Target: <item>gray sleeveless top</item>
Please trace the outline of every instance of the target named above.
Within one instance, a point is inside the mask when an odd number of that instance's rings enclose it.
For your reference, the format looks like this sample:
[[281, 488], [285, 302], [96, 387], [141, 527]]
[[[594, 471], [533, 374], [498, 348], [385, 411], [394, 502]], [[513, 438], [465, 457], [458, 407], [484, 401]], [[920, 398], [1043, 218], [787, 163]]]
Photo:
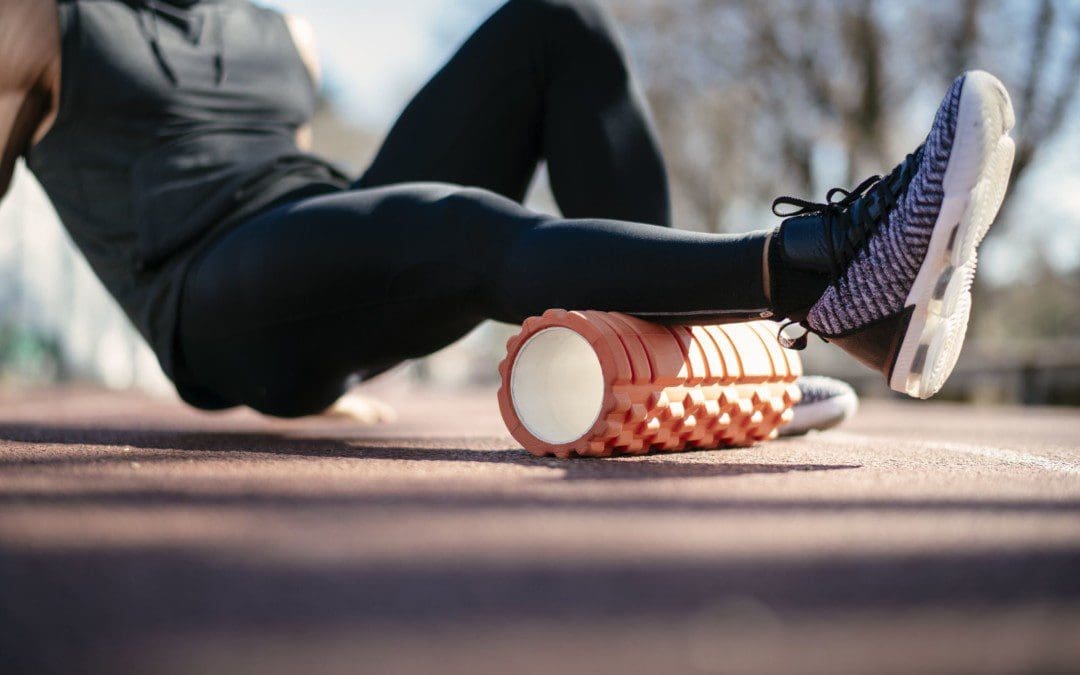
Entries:
[[181, 284], [188, 266], [205, 244], [245, 219], [285, 199], [345, 188], [349, 180], [330, 164], [298, 150], [294, 141], [297, 128], [312, 118], [317, 92], [281, 14], [238, 0], [59, 0], [62, 40], [62, 83], [58, 119], [46, 136], [28, 155], [28, 166], [40, 181], [73, 239], [99, 277], [155, 351], [166, 373], [182, 386], [175, 367], [174, 342]]

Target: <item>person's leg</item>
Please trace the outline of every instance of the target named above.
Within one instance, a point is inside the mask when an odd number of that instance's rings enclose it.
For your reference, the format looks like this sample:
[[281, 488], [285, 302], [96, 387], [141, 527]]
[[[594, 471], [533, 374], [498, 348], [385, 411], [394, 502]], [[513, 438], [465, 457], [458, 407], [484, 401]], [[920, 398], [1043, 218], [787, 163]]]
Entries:
[[532, 213], [514, 202], [484, 190], [437, 184], [412, 184], [316, 197], [276, 209], [241, 225], [210, 248], [193, 266], [184, 289], [180, 326], [181, 353], [187, 370], [202, 384], [230, 400], [270, 414], [290, 416], [317, 413], [333, 403], [356, 371], [431, 353], [464, 335], [483, 319], [517, 322], [553, 307], [621, 311], [659, 320], [694, 323], [760, 312], [765, 306], [759, 263], [765, 235], [730, 236], [701, 234], [612, 220], [554, 218]]
[[[1013, 113], [1005, 87], [990, 75], [976, 70], [957, 79], [946, 95], [926, 141], [882, 180], [868, 180], [842, 199], [819, 205], [787, 197], [775, 202], [798, 207], [775, 234], [770, 251], [771, 303], [766, 302], [760, 262], [768, 233], [736, 237], [690, 233], [613, 220], [559, 219], [539, 215], [488, 191], [433, 184], [347, 191], [279, 207], [238, 227], [213, 245], [192, 268], [184, 288], [179, 331], [182, 363], [198, 382], [227, 398], [276, 415], [300, 415], [321, 411], [338, 397], [352, 372], [430, 352], [461, 336], [485, 317], [515, 322], [553, 307], [618, 311], [674, 322], [703, 323], [737, 315], [770, 315], [774, 306], [883, 373], [895, 390], [922, 397], [934, 394], [952, 369], [966, 329], [977, 248], [1003, 199], [1013, 155]], [[789, 289], [793, 282], [817, 287], [821, 295], [808, 306], [797, 306], [807, 294]]]
[[484, 188], [521, 202], [540, 159], [546, 160], [554, 195], [563, 214], [569, 218], [599, 217], [662, 225], [671, 225], [666, 173], [644, 103], [633, 82], [622, 49], [604, 12], [591, 0], [509, 0], [485, 22], [407, 106], [357, 187], [367, 188], [405, 182], [436, 181]]

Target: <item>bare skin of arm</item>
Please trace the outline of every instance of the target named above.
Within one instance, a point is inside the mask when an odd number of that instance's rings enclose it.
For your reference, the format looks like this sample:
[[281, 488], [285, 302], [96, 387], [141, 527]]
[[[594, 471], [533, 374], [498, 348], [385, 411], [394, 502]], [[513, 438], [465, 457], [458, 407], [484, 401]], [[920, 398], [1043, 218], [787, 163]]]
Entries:
[[3, 0], [0, 4], [0, 199], [5, 194], [10, 184], [16, 160], [47, 133], [55, 118], [59, 95], [61, 55], [58, 15], [55, 0]]
[[[284, 17], [297, 50], [301, 58], [317, 86], [321, 83], [321, 68], [318, 60], [314, 29], [308, 21], [299, 15], [289, 14]], [[305, 152], [311, 152], [313, 140], [311, 124], [306, 124], [298, 129], [296, 135], [296, 142], [298, 147]]]

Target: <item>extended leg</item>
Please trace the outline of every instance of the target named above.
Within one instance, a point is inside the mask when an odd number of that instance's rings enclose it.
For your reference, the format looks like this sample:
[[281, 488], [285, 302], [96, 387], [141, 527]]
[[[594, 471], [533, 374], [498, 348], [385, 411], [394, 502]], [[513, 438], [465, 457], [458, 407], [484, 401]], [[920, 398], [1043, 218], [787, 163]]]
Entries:
[[[767, 234], [730, 237], [689, 233], [612, 220], [546, 218], [489, 191], [435, 184], [408, 184], [311, 198], [273, 210], [233, 230], [196, 262], [185, 286], [179, 338], [186, 366], [206, 387], [235, 402], [283, 416], [321, 411], [340, 394], [349, 375], [363, 368], [424, 354], [451, 342], [484, 318], [516, 321], [549, 308], [615, 310], [662, 320], [695, 323], [767, 311], [760, 260]], [[800, 214], [786, 220], [770, 246], [772, 303], [868, 364], [881, 369], [894, 388], [920, 397], [933, 394], [953, 367], [967, 322], [976, 248], [1003, 199], [1014, 147], [1007, 134], [1014, 120], [1007, 93], [995, 77], [976, 71], [957, 79], [942, 104], [926, 142], [882, 180], [865, 182], [841, 200], [819, 205], [789, 198], [777, 201], [798, 206]], [[802, 308], [795, 300], [812, 294], [791, 289], [806, 284], [821, 296]]]
[[512, 201], [483, 190], [435, 184], [411, 184], [317, 197], [276, 209], [237, 228], [209, 250], [194, 266], [184, 290], [180, 336], [186, 366], [203, 384], [228, 399], [277, 415], [318, 413], [340, 395], [349, 376], [359, 370], [430, 353], [454, 341], [486, 318], [515, 322], [553, 307], [623, 311], [661, 320], [697, 323], [765, 307], [759, 264], [765, 235], [729, 236], [699, 234], [613, 220], [559, 219], [534, 214]]
[[563, 214], [569, 217], [603, 217], [670, 226], [668, 187], [662, 159], [641, 98], [634, 85], [621, 48], [603, 11], [592, 0], [510, 0], [490, 17], [410, 103], [389, 134], [372, 165], [356, 186], [365, 188], [405, 182], [434, 181], [481, 187], [521, 202], [540, 159], [547, 160], [553, 191]]

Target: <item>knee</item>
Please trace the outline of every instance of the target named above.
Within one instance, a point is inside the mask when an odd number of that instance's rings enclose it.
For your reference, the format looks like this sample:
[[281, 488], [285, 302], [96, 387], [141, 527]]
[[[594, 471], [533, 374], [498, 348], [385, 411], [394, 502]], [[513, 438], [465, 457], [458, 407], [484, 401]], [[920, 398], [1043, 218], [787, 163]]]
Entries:
[[612, 22], [606, 10], [595, 0], [511, 0], [506, 5], [511, 11], [527, 19], [526, 24], [530, 32], [540, 30], [550, 36], [557, 36], [560, 40], [560, 46], [576, 44], [603, 48], [621, 53], [621, 48], [615, 35]]
[[534, 15], [539, 15], [550, 21], [559, 22], [565, 25], [581, 26], [590, 27], [596, 25], [606, 24], [605, 12], [596, 0], [510, 0], [507, 6], [515, 6]]

